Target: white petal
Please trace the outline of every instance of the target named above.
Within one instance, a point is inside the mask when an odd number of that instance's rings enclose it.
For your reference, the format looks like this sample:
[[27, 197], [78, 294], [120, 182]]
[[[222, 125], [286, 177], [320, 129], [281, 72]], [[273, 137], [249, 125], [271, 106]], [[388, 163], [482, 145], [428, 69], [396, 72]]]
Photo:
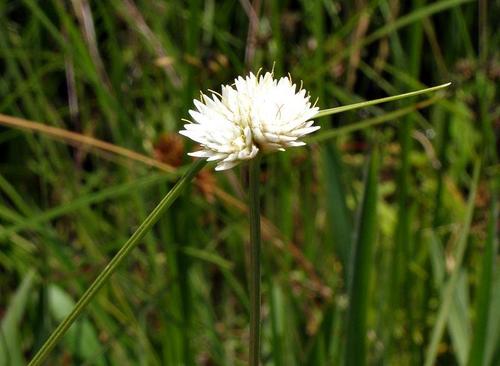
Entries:
[[189, 156], [196, 157], [204, 158], [213, 156], [214, 153], [212, 151], [208, 150], [198, 150], [200, 151], [196, 151], [188, 153]]
[[307, 144], [301, 141], [293, 141], [286, 144], [290, 147], [295, 147], [304, 146]]
[[236, 161], [233, 161], [231, 162], [222, 162], [217, 165], [216, 164], [215, 170], [217, 171], [221, 171], [230, 169], [235, 166], [240, 162]]

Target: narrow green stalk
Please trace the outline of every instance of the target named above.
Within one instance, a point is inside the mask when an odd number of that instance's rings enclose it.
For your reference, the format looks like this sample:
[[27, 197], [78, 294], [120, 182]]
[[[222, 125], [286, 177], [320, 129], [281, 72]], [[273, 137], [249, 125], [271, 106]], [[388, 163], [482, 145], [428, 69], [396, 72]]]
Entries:
[[348, 273], [347, 283], [349, 294], [349, 309], [347, 319], [347, 335], [344, 365], [353, 365], [362, 366], [367, 364], [367, 322], [370, 305], [370, 279], [375, 268], [372, 258], [377, 235], [377, 210], [379, 153], [376, 146], [369, 160], [364, 186], [364, 191], [359, 213], [356, 234], [353, 244]]
[[469, 355], [468, 366], [480, 366], [489, 362], [486, 359], [488, 339], [488, 323], [492, 318], [491, 309], [490, 305], [492, 300], [493, 283], [496, 269], [495, 256], [498, 249], [498, 232], [496, 227], [496, 223], [498, 218], [498, 195], [493, 188], [489, 221], [487, 228], [487, 234], [479, 279], [475, 309], [476, 311], [476, 317], [472, 339], [471, 350]]
[[326, 129], [325, 131], [319, 132], [312, 136], [302, 139], [307, 143], [321, 143], [327, 140], [340, 136], [381, 124], [386, 122], [393, 121], [400, 117], [404, 116], [408, 114], [429, 106], [442, 98], [438, 95], [433, 97], [403, 108], [374, 117], [345, 125], [332, 129]]
[[393, 101], [418, 95], [439, 90], [447, 87], [451, 85], [451, 82], [449, 82], [444, 84], [416, 91], [401, 94], [394, 96], [386, 97], [378, 99], [356, 103], [338, 107], [328, 109], [320, 110], [313, 118], [318, 118], [347, 111], [370, 106], [382, 103]]
[[250, 161], [249, 174], [249, 198], [250, 220], [250, 299], [251, 306], [250, 311], [250, 336], [249, 347], [250, 359], [249, 366], [258, 366], [260, 353], [260, 304], [261, 300], [260, 289], [261, 274], [260, 263], [261, 239], [260, 216], [259, 184], [260, 170], [260, 157], [257, 157]]
[[79, 300], [71, 312], [59, 325], [40, 349], [31, 361], [28, 366], [34, 366], [41, 365], [58, 342], [65, 333], [111, 276], [117, 268], [130, 253], [140, 242], [145, 235], [159, 219], [166, 210], [177, 198], [183, 190], [191, 181], [197, 173], [207, 162], [200, 159], [195, 162], [142, 223], [139, 227], [118, 252], [99, 275], [89, 288], [85, 292]]

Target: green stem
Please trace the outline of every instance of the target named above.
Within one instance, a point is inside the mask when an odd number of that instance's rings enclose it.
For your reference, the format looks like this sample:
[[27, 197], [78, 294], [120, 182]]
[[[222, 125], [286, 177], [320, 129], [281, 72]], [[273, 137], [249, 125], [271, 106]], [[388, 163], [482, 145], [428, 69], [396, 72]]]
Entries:
[[401, 94], [394, 96], [386, 97], [378, 99], [356, 103], [338, 107], [327, 109], [321, 110], [312, 118], [318, 118], [347, 111], [374, 105], [387, 102], [393, 101], [418, 95], [439, 90], [447, 87], [451, 85], [451, 82], [444, 84], [416, 91]]
[[206, 160], [199, 160], [194, 163], [176, 184], [167, 194], [149, 215], [108, 264], [92, 284], [85, 292], [79, 300], [69, 315], [63, 320], [36, 354], [28, 366], [34, 366], [41, 365], [51, 351], [69, 328], [75, 321], [98, 292], [109, 279], [116, 269], [137, 245], [145, 235], [159, 219], [166, 210], [176, 199], [201, 168], [206, 164]]
[[250, 300], [251, 304], [250, 313], [250, 338], [249, 345], [250, 359], [249, 366], [258, 366], [260, 353], [260, 304], [261, 300], [260, 289], [260, 257], [261, 239], [260, 216], [259, 184], [260, 170], [260, 157], [257, 157], [250, 161], [249, 176], [249, 198], [250, 220]]
[[409, 106], [371, 118], [341, 126], [337, 128], [326, 129], [325, 131], [317, 133], [315, 135], [305, 138], [303, 142], [310, 143], [320, 143], [335, 137], [340, 136], [381, 124], [389, 121], [393, 121], [400, 117], [404, 116], [408, 114], [429, 106], [441, 98], [439, 95], [433, 97]]

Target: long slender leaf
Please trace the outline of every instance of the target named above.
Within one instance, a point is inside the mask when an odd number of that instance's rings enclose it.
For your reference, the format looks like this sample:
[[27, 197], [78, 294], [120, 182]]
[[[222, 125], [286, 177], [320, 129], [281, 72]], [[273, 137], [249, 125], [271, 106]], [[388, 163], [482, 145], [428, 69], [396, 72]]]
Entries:
[[367, 339], [367, 319], [370, 295], [370, 278], [373, 271], [372, 252], [376, 240], [377, 228], [378, 172], [379, 156], [376, 147], [371, 156], [364, 185], [364, 191], [359, 214], [359, 219], [357, 226], [355, 244], [353, 251], [350, 272], [352, 272], [352, 280], [349, 292], [349, 311], [345, 357], [345, 365], [362, 365], [366, 364], [367, 360], [366, 337]]
[[434, 92], [447, 87], [451, 85], [451, 82], [449, 82], [444, 84], [416, 91], [401, 94], [394, 96], [386, 97], [352, 104], [333, 108], [320, 110], [315, 116], [314, 118], [319, 118], [343, 112], [375, 105], [379, 104], [411, 97], [426, 93]]
[[476, 319], [474, 329], [472, 345], [468, 364], [471, 366], [481, 366], [486, 364], [485, 359], [487, 345], [489, 340], [487, 336], [488, 326], [492, 317], [490, 310], [490, 305], [492, 301], [493, 283], [495, 272], [495, 253], [497, 253], [498, 241], [497, 231], [498, 207], [498, 201], [497, 203], [498, 194], [494, 194], [491, 201], [491, 206], [489, 218], [487, 236], [482, 260], [480, 280], [475, 307]]

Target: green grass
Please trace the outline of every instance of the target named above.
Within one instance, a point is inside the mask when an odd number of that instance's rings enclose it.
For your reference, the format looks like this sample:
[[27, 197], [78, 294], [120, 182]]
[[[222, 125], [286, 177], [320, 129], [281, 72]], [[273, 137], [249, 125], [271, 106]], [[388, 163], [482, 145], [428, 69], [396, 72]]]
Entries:
[[[215, 89], [248, 70], [273, 68], [278, 77], [289, 72], [327, 109], [403, 93], [450, 81], [454, 84], [445, 93], [429, 94], [318, 119], [322, 129], [310, 137], [307, 147], [265, 157], [261, 162], [262, 256], [262, 322], [261, 361], [266, 365], [396, 364], [491, 365], [500, 364], [500, 278], [498, 270], [498, 193], [500, 185], [498, 154], [498, 76], [500, 35], [496, 31], [500, 8], [495, 2], [454, 0], [396, 2], [384, 0], [340, 1], [260, 1], [256, 34], [249, 36], [249, 17], [239, 1], [150, 1], [134, 0], [89, 1], [21, 0], [0, 3], [0, 365], [26, 365], [91, 283], [191, 163], [186, 154], [176, 171], [155, 161], [154, 147], [164, 133], [177, 133], [200, 90]], [[178, 199], [140, 243], [49, 356], [47, 364], [116, 365], [245, 365], [248, 359], [249, 315], [249, 250], [246, 167], [242, 166], [225, 173], [207, 172]], [[104, 140], [125, 151], [66, 134], [53, 136], [44, 124]], [[3, 116], [14, 116], [43, 124], [14, 127]], [[195, 147], [182, 139], [184, 153]]]

